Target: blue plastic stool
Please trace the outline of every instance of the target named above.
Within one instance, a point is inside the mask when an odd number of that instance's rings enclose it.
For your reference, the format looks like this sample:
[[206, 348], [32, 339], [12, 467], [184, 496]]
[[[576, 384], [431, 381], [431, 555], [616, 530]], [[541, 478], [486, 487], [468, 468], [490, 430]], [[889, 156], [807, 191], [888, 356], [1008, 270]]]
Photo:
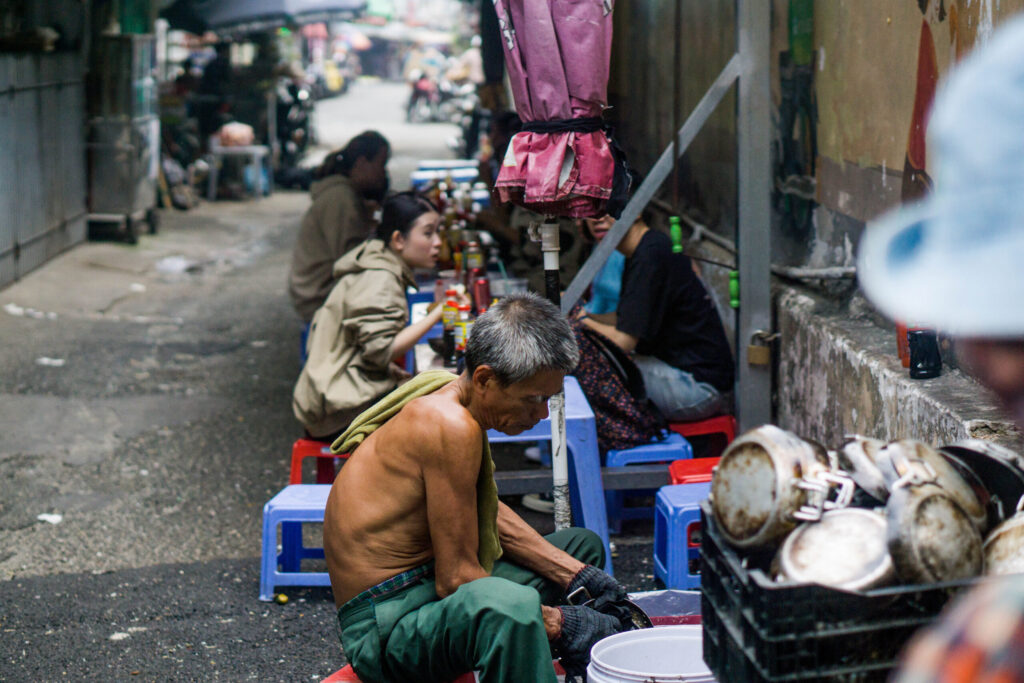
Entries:
[[701, 579], [698, 568], [700, 553], [700, 502], [709, 496], [710, 482], [663, 486], [657, 493], [654, 516], [655, 521], [654, 542], [654, 575], [670, 589], [700, 588]]
[[[656, 436], [651, 443], [624, 450], [608, 450], [605, 463], [609, 467], [619, 467], [633, 464], [666, 463], [666, 467], [672, 461], [692, 458], [692, 447], [685, 438], [675, 432], [668, 432], [667, 435]], [[619, 533], [621, 529], [621, 520], [626, 519], [648, 518], [652, 516], [652, 509], [648, 507], [627, 507], [623, 505], [624, 491], [611, 490], [605, 492], [607, 515], [609, 527], [612, 533]], [[654, 495], [655, 489], [631, 491], [629, 495], [637, 496]]]
[[259, 600], [272, 601], [275, 586], [330, 586], [330, 581], [327, 572], [300, 572], [301, 560], [307, 558], [324, 558], [323, 548], [307, 548], [303, 546], [301, 533], [282, 533], [282, 551], [277, 553], [277, 527], [286, 522], [323, 522], [325, 506], [332, 485], [299, 485], [288, 485], [266, 503], [263, 510], [262, 550]]

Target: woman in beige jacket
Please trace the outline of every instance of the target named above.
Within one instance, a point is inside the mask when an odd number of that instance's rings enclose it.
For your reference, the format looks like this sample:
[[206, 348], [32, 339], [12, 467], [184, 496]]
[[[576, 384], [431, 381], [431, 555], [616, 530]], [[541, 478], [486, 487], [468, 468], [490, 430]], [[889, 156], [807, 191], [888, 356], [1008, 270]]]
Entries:
[[337, 281], [327, 299], [314, 315], [307, 345], [308, 358], [293, 392], [293, 412], [313, 438], [331, 440], [348, 426], [352, 419], [398, 385], [408, 375], [391, 361], [409, 351], [426, 332], [441, 319], [441, 306], [436, 307], [422, 320], [408, 326], [407, 287], [416, 285], [411, 269], [434, 267], [441, 243], [438, 233], [440, 217], [431, 203], [416, 194], [407, 192], [392, 196], [384, 203], [381, 220], [375, 236], [350, 251], [335, 262], [333, 272]]

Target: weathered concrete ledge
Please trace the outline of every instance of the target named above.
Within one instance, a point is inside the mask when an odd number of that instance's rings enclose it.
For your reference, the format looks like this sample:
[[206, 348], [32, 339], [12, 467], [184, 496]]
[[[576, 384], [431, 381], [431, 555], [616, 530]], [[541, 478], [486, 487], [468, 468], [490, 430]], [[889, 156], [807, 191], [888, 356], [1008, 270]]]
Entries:
[[992, 394], [962, 371], [944, 365], [942, 376], [928, 380], [911, 380], [896, 356], [893, 331], [879, 327], [869, 316], [836, 309], [834, 304], [804, 290], [784, 286], [776, 291], [777, 327], [780, 333], [777, 392], [778, 425], [835, 449], [847, 434], [855, 433], [882, 439], [915, 438], [938, 446], [967, 438], [991, 440], [1024, 453], [1024, 437], [998, 407]]

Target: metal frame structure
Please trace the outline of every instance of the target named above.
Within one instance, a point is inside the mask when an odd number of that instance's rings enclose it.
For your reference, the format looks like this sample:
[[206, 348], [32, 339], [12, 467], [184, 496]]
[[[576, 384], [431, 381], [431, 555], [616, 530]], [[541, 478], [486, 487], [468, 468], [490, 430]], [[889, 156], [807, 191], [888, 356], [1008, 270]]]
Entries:
[[738, 83], [737, 114], [737, 224], [736, 237], [740, 295], [736, 332], [737, 374], [736, 397], [736, 416], [741, 431], [772, 421], [771, 364], [752, 364], [748, 358], [748, 347], [766, 345], [771, 332], [770, 263], [771, 244], [770, 225], [770, 30], [770, 4], [761, 0], [736, 0], [736, 51], [664, 151], [604, 239], [597, 246], [570, 284], [561, 300], [561, 310], [566, 314], [580, 298], [625, 234], [657, 192], [691, 142], [734, 83]]

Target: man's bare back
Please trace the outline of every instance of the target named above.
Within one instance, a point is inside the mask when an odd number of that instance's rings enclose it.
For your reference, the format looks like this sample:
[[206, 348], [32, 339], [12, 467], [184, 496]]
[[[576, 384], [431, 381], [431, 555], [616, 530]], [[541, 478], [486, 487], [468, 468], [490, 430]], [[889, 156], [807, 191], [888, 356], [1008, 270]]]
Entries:
[[434, 560], [437, 551], [430, 531], [432, 518], [457, 532], [461, 547], [452, 548], [455, 561], [476, 563], [477, 541], [476, 482], [480, 467], [483, 431], [462, 403], [458, 380], [431, 394], [414, 400], [372, 434], [357, 449], [341, 469], [329, 497], [325, 511], [324, 532], [325, 551], [337, 605], [341, 605], [364, 590], [402, 572]]

